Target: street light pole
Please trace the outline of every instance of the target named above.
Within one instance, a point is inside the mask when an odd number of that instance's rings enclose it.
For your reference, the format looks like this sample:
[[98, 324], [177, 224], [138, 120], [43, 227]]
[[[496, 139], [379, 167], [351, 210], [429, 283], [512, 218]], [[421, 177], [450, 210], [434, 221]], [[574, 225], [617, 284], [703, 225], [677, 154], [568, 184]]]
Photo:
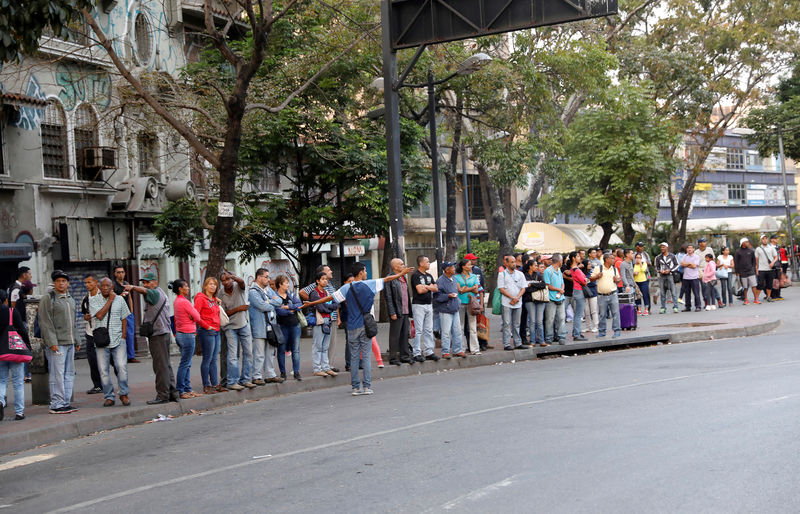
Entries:
[[436, 108], [435, 83], [432, 70], [429, 69], [427, 74], [428, 102], [428, 115], [430, 131], [431, 164], [433, 187], [433, 197], [435, 232], [435, 242], [437, 269], [439, 276], [443, 272], [442, 267], [442, 250], [441, 225], [440, 191], [439, 182], [438, 159], [438, 147], [436, 121]]
[[794, 249], [793, 222], [791, 214], [785, 163], [785, 159], [782, 132], [782, 127], [779, 125], [777, 129], [778, 144], [779, 150], [780, 165], [783, 183], [785, 206], [787, 227], [788, 227], [790, 247], [789, 254], [792, 272], [792, 281], [800, 281], [800, 276], [798, 276], [798, 269]]
[[384, 98], [385, 113], [387, 162], [390, 229], [390, 239], [393, 257], [404, 259], [405, 255], [405, 249], [403, 215], [403, 198], [400, 144], [399, 109], [399, 95], [394, 83], [397, 72], [397, 54], [392, 49], [390, 22], [390, 0], [381, 0], [381, 8], [383, 56]]
[[462, 174], [462, 183], [464, 195], [464, 209], [465, 225], [466, 243], [467, 253], [471, 253], [471, 226], [469, 204], [469, 198], [467, 178], [466, 159], [465, 148], [463, 144], [461, 146]]

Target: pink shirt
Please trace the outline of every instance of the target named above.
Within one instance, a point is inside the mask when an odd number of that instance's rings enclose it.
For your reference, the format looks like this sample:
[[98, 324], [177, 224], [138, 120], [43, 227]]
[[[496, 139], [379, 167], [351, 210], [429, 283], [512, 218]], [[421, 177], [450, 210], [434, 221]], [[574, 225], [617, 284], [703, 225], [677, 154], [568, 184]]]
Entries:
[[578, 267], [574, 267], [571, 271], [573, 280], [573, 290], [578, 291], [582, 291], [583, 287], [586, 283], [586, 276]]
[[194, 301], [194, 306], [205, 324], [207, 329], [218, 331], [220, 330], [220, 316], [219, 312], [220, 308], [215, 299], [209, 299], [202, 291], [196, 294]]
[[207, 324], [201, 321], [201, 317], [190, 301], [180, 294], [174, 301], [174, 312], [176, 331], [183, 333], [196, 333], [196, 323], [199, 323], [206, 328]]
[[716, 263], [712, 260], [706, 263], [706, 267], [703, 273], [702, 280], [705, 284], [706, 283], [710, 282], [716, 278], [715, 272], [716, 270]]

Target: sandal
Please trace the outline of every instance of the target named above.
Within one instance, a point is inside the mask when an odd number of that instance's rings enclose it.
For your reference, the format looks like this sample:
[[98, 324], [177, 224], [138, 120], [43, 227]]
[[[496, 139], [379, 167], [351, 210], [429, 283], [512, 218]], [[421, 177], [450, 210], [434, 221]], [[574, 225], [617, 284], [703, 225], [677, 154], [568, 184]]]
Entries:
[[228, 389], [220, 385], [218, 385], [214, 388], [216, 392], [227, 392], [228, 390]]
[[214, 394], [217, 392], [213, 386], [204, 386], [203, 391], [203, 393], [207, 395], [210, 394]]

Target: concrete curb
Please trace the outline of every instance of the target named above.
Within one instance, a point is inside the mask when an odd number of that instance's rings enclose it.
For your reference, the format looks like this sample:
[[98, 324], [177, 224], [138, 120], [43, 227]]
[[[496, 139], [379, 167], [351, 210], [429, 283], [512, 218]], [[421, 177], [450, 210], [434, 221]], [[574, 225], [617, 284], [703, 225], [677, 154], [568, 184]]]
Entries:
[[[251, 390], [233, 391], [160, 405], [136, 405], [126, 408], [117, 407], [111, 412], [86, 418], [70, 418], [70, 414], [62, 415], [63, 423], [21, 432], [0, 435], [0, 455], [21, 451], [52, 443], [145, 422], [162, 415], [177, 416], [284, 395], [350, 385], [350, 373], [340, 373], [337, 377], [307, 378], [301, 382], [290, 380], [282, 384], [269, 384]], [[600, 341], [491, 353], [448, 360], [432, 361], [400, 366], [391, 365], [381, 369], [373, 368], [373, 380], [403, 377], [455, 369], [464, 369], [510, 362], [532, 360], [567, 353], [584, 353], [595, 350], [612, 349], [649, 345], [659, 342], [680, 343], [760, 335], [778, 328], [783, 323], [779, 320], [767, 320], [761, 324], [743, 327], [691, 331], [672, 334], [659, 334], [644, 336], [623, 337], [618, 339], [607, 338]]]

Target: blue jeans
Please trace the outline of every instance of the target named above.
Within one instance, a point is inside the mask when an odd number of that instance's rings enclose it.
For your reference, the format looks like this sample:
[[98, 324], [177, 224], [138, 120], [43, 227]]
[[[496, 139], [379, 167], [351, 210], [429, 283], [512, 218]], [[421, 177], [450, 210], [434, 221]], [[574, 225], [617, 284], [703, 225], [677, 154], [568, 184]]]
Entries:
[[585, 308], [586, 299], [583, 295], [583, 290], [579, 291], [575, 291], [573, 295], [574, 313], [572, 324], [573, 329], [572, 334], [573, 338], [581, 336], [582, 320]]
[[127, 322], [125, 338], [127, 354], [127, 358], [131, 359], [135, 358], [135, 325], [134, 314], [132, 313], [126, 318]]
[[667, 275], [660, 275], [659, 278], [661, 309], [666, 309], [667, 295], [669, 291], [673, 302], [673, 307], [677, 309], [678, 305], [676, 290], [676, 284], [675, 284], [671, 274]]
[[5, 408], [6, 404], [6, 397], [9, 375], [11, 376], [12, 386], [14, 393], [14, 402], [15, 414], [23, 415], [25, 402], [24, 395], [24, 363], [16, 362], [0, 361], [0, 400]]
[[521, 303], [518, 309], [504, 306], [502, 308], [502, 338], [504, 348], [510, 348], [513, 346], [518, 346], [522, 344], [521, 337], [519, 331], [522, 309]]
[[563, 343], [566, 339], [566, 332], [565, 313], [567, 300], [565, 299], [559, 303], [551, 301], [546, 303], [544, 321], [545, 343], [552, 343], [556, 337]]
[[642, 294], [642, 300], [636, 300], [636, 304], [639, 305], [640, 303], [643, 304], [643, 307], [649, 309], [651, 305], [650, 303], [649, 288], [649, 281], [645, 281], [641, 282], [636, 282]]
[[180, 394], [192, 391], [190, 380], [192, 358], [195, 347], [195, 341], [196, 337], [194, 333], [186, 333], [176, 332], [176, 342], [181, 352], [181, 357], [177, 372], [176, 381], [176, 387]]
[[[351, 384], [353, 389], [358, 389], [362, 387], [367, 388], [371, 388], [371, 358], [372, 340], [366, 336], [363, 326], [353, 330], [347, 330], [347, 342], [350, 352], [350, 362]], [[359, 380], [359, 365], [363, 366], [363, 379]]]
[[285, 367], [285, 355], [286, 351], [290, 351], [292, 356], [293, 372], [299, 374], [300, 366], [300, 341], [301, 327], [299, 324], [294, 326], [280, 325], [284, 335], [285, 343], [278, 348], [278, 361], [280, 370], [282, 374], [286, 374]]
[[609, 314], [612, 318], [612, 327], [614, 336], [621, 336], [621, 328], [619, 308], [619, 302], [618, 293], [615, 292], [609, 295], [598, 294], [598, 311], [599, 315], [598, 332], [598, 337], [604, 337], [606, 334], [606, 321]]
[[[230, 385], [249, 382], [251, 380], [253, 363], [252, 339], [250, 325], [246, 324], [245, 326], [237, 329], [225, 329], [227, 345], [227, 384]], [[241, 344], [242, 364], [240, 373], [238, 357], [238, 348]]]
[[530, 343], [544, 343], [544, 314], [546, 303], [544, 302], [529, 302], [525, 304], [528, 317], [528, 328], [530, 332]]
[[220, 348], [220, 335], [219, 331], [213, 330], [207, 330], [199, 327], [197, 337], [201, 345], [202, 351], [201, 372], [201, 376], [204, 386], [215, 386], [219, 385], [218, 367], [218, 359]]
[[728, 277], [718, 279], [720, 284], [721, 292], [721, 300], [724, 304], [729, 305], [727, 304], [733, 305], [732, 280], [730, 273]]
[[75, 375], [74, 357], [75, 349], [74, 345], [58, 345], [58, 351], [54, 352], [47, 346], [46, 351], [48, 362], [50, 399], [50, 408], [55, 409], [68, 406], [72, 397]]
[[[430, 355], [434, 353], [435, 343], [433, 335], [434, 327], [434, 319], [438, 320], [438, 316], [435, 316], [431, 304], [412, 304], [412, 310], [415, 326], [415, 337], [413, 341], [412, 351], [414, 356], [421, 355]], [[421, 349], [421, 344], [425, 346]]]
[[129, 393], [127, 374], [127, 347], [123, 341], [116, 348], [96, 348], [97, 362], [98, 368], [100, 375], [104, 398], [113, 400], [115, 399], [114, 386], [110, 376], [110, 360], [113, 359], [116, 372], [119, 392], [119, 396], [127, 396]]
[[455, 354], [461, 352], [462, 342], [462, 333], [461, 326], [459, 321], [458, 312], [454, 313], [443, 313], [439, 312], [441, 336], [442, 354]]
[[[322, 371], [323, 372], [330, 370], [330, 367], [328, 357], [328, 351], [330, 342], [331, 334], [323, 334], [323, 325], [316, 325], [313, 329], [312, 367], [314, 373]], [[331, 325], [331, 330], [335, 330], [335, 326]]]

